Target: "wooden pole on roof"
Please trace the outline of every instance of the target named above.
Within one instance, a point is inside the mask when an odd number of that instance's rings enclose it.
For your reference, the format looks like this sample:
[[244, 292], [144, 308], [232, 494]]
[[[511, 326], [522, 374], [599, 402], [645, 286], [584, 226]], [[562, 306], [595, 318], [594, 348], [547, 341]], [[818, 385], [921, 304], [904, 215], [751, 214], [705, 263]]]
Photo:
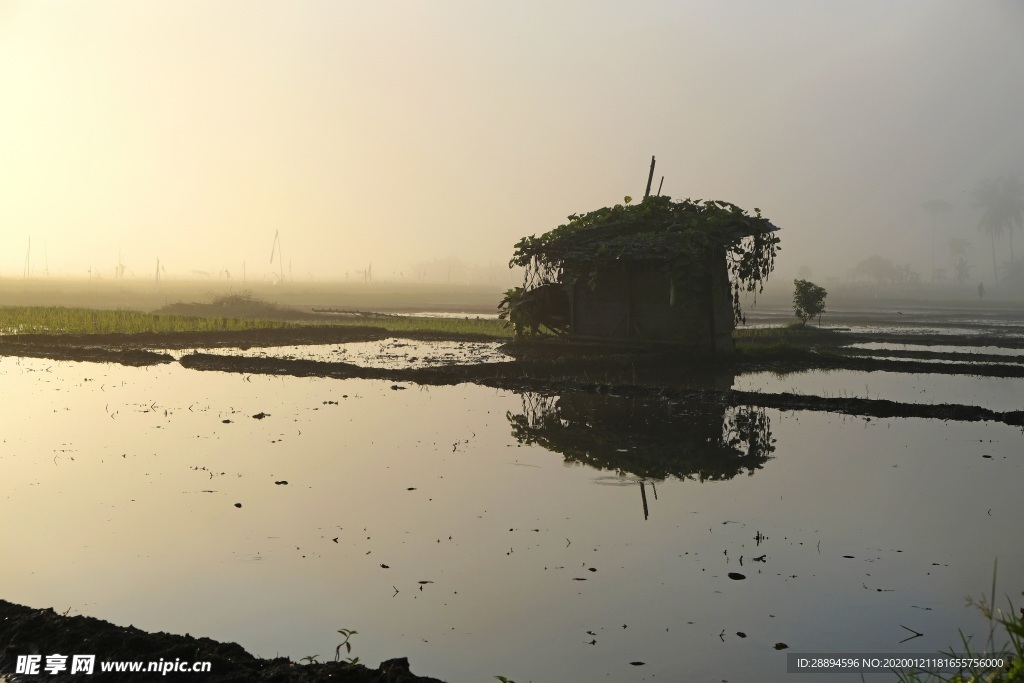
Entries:
[[655, 166], [655, 156], [652, 155], [652, 159], [650, 168], [649, 175], [645, 192], [645, 198], [649, 196], [651, 188]]
[[661, 179], [657, 193], [657, 196], [660, 196], [660, 193], [663, 185], [664, 177], [662, 175]]

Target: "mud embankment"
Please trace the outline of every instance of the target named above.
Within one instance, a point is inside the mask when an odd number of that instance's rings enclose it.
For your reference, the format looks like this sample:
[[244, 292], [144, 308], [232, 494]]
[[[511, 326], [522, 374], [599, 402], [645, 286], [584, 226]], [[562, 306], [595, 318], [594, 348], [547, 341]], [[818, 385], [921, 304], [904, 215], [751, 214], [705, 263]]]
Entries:
[[[909, 417], [964, 421], [995, 421], [1018, 426], [1024, 425], [1024, 411], [995, 411], [971, 405], [903, 403], [879, 399], [833, 398], [785, 393], [768, 393], [707, 389], [691, 389], [671, 384], [693, 378], [693, 368], [685, 365], [672, 366], [641, 358], [618, 357], [613, 361], [526, 361], [413, 369], [389, 369], [367, 368], [345, 363], [269, 358], [236, 357], [197, 353], [183, 356], [180, 361], [183, 366], [195, 370], [310, 377], [361, 378], [431, 385], [446, 385], [469, 382], [516, 391], [533, 391], [552, 394], [573, 391], [593, 392], [635, 397], [656, 397], [793, 410], [830, 412], [869, 417]], [[826, 356], [820, 365], [811, 360], [800, 363], [739, 364], [747, 371], [797, 371], [803, 369], [850, 369], [911, 372], [934, 372], [948, 367], [935, 364]], [[970, 366], [970, 374], [1019, 377], [1023, 368], [1014, 365], [1007, 368], [1012, 374], [1001, 374], [1002, 366]], [[959, 366], [958, 374], [963, 374], [963, 366]]]
[[14, 356], [74, 361], [118, 363], [129, 366], [143, 366], [174, 362], [173, 356], [152, 349], [182, 350], [206, 348], [234, 348], [242, 350], [253, 348], [351, 343], [377, 341], [399, 337], [424, 341], [492, 342], [494, 337], [476, 334], [451, 334], [423, 331], [406, 332], [399, 335], [383, 328], [364, 326], [328, 326], [324, 325], [230, 331], [144, 333], [128, 334], [51, 335], [47, 334], [0, 335], [0, 356]]
[[[19, 683], [23, 681], [76, 681], [91, 680], [116, 683], [148, 680], [214, 683], [270, 682], [291, 683], [333, 682], [344, 683], [443, 683], [437, 679], [413, 675], [405, 658], [386, 661], [374, 670], [358, 664], [332, 662], [301, 665], [286, 658], [262, 659], [252, 656], [236, 643], [221, 643], [210, 639], [161, 633], [151, 634], [130, 626], [122, 627], [87, 616], [62, 617], [51, 609], [35, 609], [0, 600], [0, 679]], [[210, 662], [210, 673], [104, 673], [100, 671], [101, 662], [158, 662]], [[95, 674], [65, 673], [52, 675], [42, 670], [47, 654], [96, 654]], [[15, 675], [18, 655], [39, 654], [43, 656], [39, 675]]]
[[[710, 367], [677, 354], [633, 353], [606, 354], [576, 353], [550, 345], [516, 350], [518, 361], [411, 368], [373, 368], [349, 363], [284, 358], [232, 356], [197, 352], [182, 356], [179, 364], [192, 370], [307, 377], [359, 378], [432, 385], [448, 385], [469, 382], [518, 391], [564, 392], [569, 391], [601, 392], [627, 396], [675, 397], [789, 410], [808, 410], [874, 417], [913, 417], [966, 421], [989, 420], [1015, 425], [1024, 424], [1022, 411], [998, 412], [970, 405], [902, 403], [877, 399], [831, 398], [804, 395], [732, 391], [709, 379], [694, 383], [702, 374], [768, 372], [782, 374], [812, 370], [842, 370], [961, 375], [1008, 378], [1024, 377], [1024, 364], [1012, 356], [998, 362], [946, 363], [907, 358], [881, 358], [864, 356], [857, 350], [836, 347], [834, 333], [827, 348], [799, 348], [778, 354], [743, 356]], [[121, 334], [77, 336], [27, 335], [0, 337], [0, 354], [95, 362], [108, 362], [137, 366], [175, 362], [170, 355], [145, 349], [245, 348], [374, 341], [400, 336], [411, 339], [473, 341], [478, 337], [429, 333], [397, 335], [381, 328], [326, 326], [225, 332]], [[996, 338], [977, 339], [962, 335], [932, 335], [927, 342], [963, 346], [991, 346]], [[921, 335], [857, 334], [847, 340], [922, 343]], [[992, 354], [954, 354], [957, 360], [990, 361], [1000, 358]], [[1006, 349], [1024, 345], [1024, 340], [999, 340]]]
[[[863, 356], [855, 351], [854, 353], [838, 352], [816, 353], [812, 351], [778, 360], [741, 361], [733, 365], [742, 372], [772, 371], [782, 374], [815, 370], [827, 371], [834, 370], [851, 370], [869, 372], [895, 372], [917, 374], [971, 375], [972, 376], [1009, 378], [1024, 377], [1024, 365], [1007, 357], [1003, 362], [966, 364], [962, 362], [938, 363], [914, 359], [882, 358]], [[977, 359], [974, 355], [961, 354], [959, 361], [973, 361]], [[877, 354], [889, 355], [889, 351], [878, 351]]]
[[114, 333], [109, 334], [69, 335], [29, 334], [0, 336], [0, 356], [13, 356], [72, 361], [111, 363], [137, 367], [175, 362], [173, 356], [151, 349], [184, 350], [198, 348], [247, 348], [318, 344], [337, 344], [382, 340], [394, 336], [383, 328], [363, 327], [308, 326], [303, 327], [230, 331], [141, 333], [131, 334]]
[[324, 344], [379, 340], [395, 335], [382, 328], [363, 326], [295, 326], [283, 328], [257, 328], [245, 330], [216, 330], [197, 332], [151, 332], [72, 335], [62, 334], [12, 334], [0, 336], [0, 353], [7, 355], [22, 355], [16, 351], [44, 348], [64, 349], [71, 353], [76, 349], [89, 348], [104, 348], [112, 350], [165, 348], [176, 349], [227, 347], [242, 348], [313, 344]]

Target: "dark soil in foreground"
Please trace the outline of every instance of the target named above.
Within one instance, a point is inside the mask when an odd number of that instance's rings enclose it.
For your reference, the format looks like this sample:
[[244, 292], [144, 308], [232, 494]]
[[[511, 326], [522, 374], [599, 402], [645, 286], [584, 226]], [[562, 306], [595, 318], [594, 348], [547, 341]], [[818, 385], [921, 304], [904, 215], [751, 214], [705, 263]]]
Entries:
[[[250, 681], [264, 682], [417, 683], [441, 683], [438, 679], [416, 676], [410, 672], [408, 660], [402, 658], [385, 661], [376, 669], [336, 662], [309, 664], [299, 664], [286, 658], [257, 659], [235, 643], [221, 643], [208, 639], [162, 633], [150, 634], [130, 626], [122, 627], [90, 617], [80, 616], [64, 617], [49, 609], [35, 609], [0, 600], [0, 681], [80, 681], [95, 680], [107, 682], [159, 680], [201, 683], [220, 683]], [[101, 673], [101, 662], [144, 662], [143, 666], [160, 661], [167, 662], [211, 662], [210, 673]], [[78, 654], [96, 654], [95, 674], [88, 675], [81, 673], [52, 675], [44, 671], [46, 655], [67, 655]], [[43, 655], [39, 675], [15, 675], [18, 655]]]

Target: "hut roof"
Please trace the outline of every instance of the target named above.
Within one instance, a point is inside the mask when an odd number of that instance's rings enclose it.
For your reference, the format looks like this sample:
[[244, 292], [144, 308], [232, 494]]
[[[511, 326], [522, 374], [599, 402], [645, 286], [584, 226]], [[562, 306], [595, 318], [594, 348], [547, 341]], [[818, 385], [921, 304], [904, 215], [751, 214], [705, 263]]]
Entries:
[[762, 216], [757, 208], [752, 216], [730, 202], [693, 200], [673, 201], [667, 196], [652, 196], [635, 205], [618, 205], [569, 216], [569, 222], [542, 235], [526, 237], [518, 242], [511, 264], [528, 267], [536, 260], [549, 267], [578, 270], [631, 261], [655, 261], [682, 267], [692, 266], [694, 261], [705, 257], [707, 246], [718, 245], [729, 249], [748, 237], [761, 237], [766, 244], [776, 245], [779, 239], [770, 234], [779, 229]]

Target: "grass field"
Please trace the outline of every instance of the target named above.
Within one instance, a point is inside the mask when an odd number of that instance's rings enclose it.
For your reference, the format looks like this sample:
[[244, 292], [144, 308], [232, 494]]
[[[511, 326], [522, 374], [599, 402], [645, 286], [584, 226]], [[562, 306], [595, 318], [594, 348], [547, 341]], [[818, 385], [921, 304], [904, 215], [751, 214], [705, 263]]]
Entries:
[[[303, 325], [339, 325], [383, 328], [398, 334], [411, 332], [459, 335], [485, 335], [500, 339], [511, 339], [514, 333], [502, 321], [491, 318], [414, 317], [391, 314], [326, 317], [316, 317], [304, 312], [300, 320], [291, 315], [293, 311], [251, 296], [230, 295], [206, 304], [171, 304], [166, 310], [149, 313], [124, 308], [110, 309], [67, 306], [0, 306], [0, 334], [85, 334], [228, 331], [296, 327]], [[831, 341], [836, 333], [797, 326], [774, 327], [736, 330], [737, 348], [752, 350], [784, 346], [801, 346]]]
[[0, 307], [0, 335], [21, 334], [78, 335], [121, 333], [127, 334], [146, 333], [232, 331], [280, 328], [295, 328], [305, 325], [336, 325], [384, 328], [397, 334], [413, 332], [458, 335], [467, 334], [486, 335], [502, 339], [511, 337], [511, 330], [502, 328], [502, 321], [488, 319], [429, 318], [389, 315], [375, 316], [371, 315], [322, 321], [297, 323], [275, 319], [275, 308], [267, 308], [262, 315], [249, 309], [240, 315], [232, 316], [215, 315], [184, 315], [142, 312], [123, 309], [112, 310], [51, 306], [9, 307]]
[[100, 334], [119, 333], [224, 331], [289, 327], [293, 324], [271, 320], [150, 314], [128, 310], [103, 310], [66, 307], [33, 306], [29, 307], [0, 307], [0, 334]]

